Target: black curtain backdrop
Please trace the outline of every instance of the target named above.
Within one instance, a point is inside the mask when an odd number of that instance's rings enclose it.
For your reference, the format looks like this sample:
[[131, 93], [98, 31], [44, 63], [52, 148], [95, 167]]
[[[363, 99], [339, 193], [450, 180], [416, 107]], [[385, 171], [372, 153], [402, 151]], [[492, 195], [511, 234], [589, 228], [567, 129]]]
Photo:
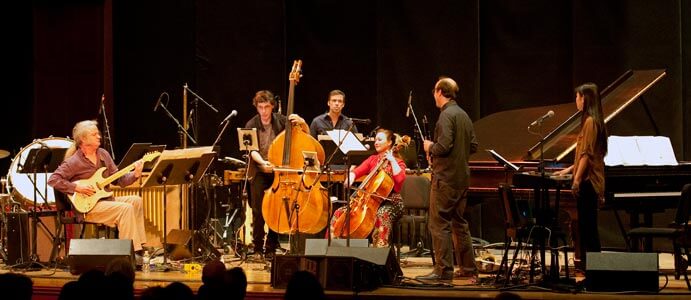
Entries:
[[[75, 121], [96, 118], [101, 94], [108, 94], [107, 107], [117, 157], [121, 157], [132, 142], [150, 142], [174, 148], [180, 144], [175, 123], [161, 110], [151, 111], [160, 94], [167, 91], [169, 111], [182, 122], [182, 88], [185, 84], [220, 111], [216, 113], [190, 96], [196, 136], [202, 145], [210, 145], [220, 131], [219, 122], [234, 109], [239, 112], [222, 138], [220, 155], [238, 157], [236, 129], [257, 113], [250, 101], [256, 90], [268, 89], [280, 96], [285, 110], [289, 71], [294, 59], [304, 60], [303, 75], [296, 89], [295, 111], [309, 121], [327, 109], [326, 96], [331, 89], [342, 89], [347, 95], [345, 115], [374, 120], [372, 125], [359, 128], [366, 133], [378, 125], [412, 135], [412, 120], [405, 117], [407, 97], [412, 90], [414, 107], [418, 117], [427, 116], [433, 125], [439, 112], [429, 92], [438, 77], [444, 75], [458, 80], [461, 89], [459, 102], [474, 120], [502, 110], [573, 102], [573, 87], [590, 80], [603, 88], [629, 69], [665, 68], [668, 75], [609, 125], [611, 135], [663, 135], [671, 138], [678, 160], [691, 160], [691, 58], [691, 0], [651, 1], [641, 0], [583, 1], [514, 0], [412, 1], [258, 0], [254, 1], [186, 0], [129, 1], [95, 0], [50, 1], [36, 0], [7, 3], [10, 13], [2, 20], [8, 43], [5, 73], [10, 75], [4, 99], [6, 128], [0, 147], [13, 153], [0, 161], [1, 172], [5, 172], [12, 156], [34, 139], [69, 135]], [[650, 108], [650, 119], [643, 107]]]

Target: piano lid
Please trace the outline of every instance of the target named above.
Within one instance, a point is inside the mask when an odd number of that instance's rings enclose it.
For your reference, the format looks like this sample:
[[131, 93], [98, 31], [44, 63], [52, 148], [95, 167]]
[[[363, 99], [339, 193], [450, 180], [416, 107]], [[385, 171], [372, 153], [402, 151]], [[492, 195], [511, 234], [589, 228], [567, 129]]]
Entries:
[[[539, 137], [528, 132], [527, 127], [530, 123], [551, 109], [555, 112], [554, 117], [543, 122], [542, 129], [545, 136], [544, 153], [544, 159], [549, 160], [560, 161], [569, 155], [575, 148], [576, 139], [580, 126], [580, 115], [573, 101], [569, 103], [504, 111], [491, 114], [473, 123], [474, 127], [481, 149], [493, 149], [510, 161], [538, 160], [540, 153]], [[611, 84], [601, 91], [603, 110], [606, 123], [615, 117], [625, 108], [636, 100], [662, 78], [667, 74], [663, 68], [654, 70], [630, 70], [626, 72]], [[471, 161], [490, 161], [494, 159], [485, 151], [479, 151], [471, 157]]]

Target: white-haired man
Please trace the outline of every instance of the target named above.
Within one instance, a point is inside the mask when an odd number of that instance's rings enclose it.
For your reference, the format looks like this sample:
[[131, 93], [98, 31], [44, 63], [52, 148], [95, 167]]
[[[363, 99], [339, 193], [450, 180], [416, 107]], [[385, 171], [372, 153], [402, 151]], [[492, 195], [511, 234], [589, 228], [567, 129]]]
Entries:
[[[108, 176], [118, 171], [118, 169], [109, 153], [105, 149], [100, 148], [101, 138], [96, 121], [87, 120], [79, 122], [74, 126], [72, 134], [74, 139], [74, 145], [67, 151], [64, 161], [50, 177], [47, 183], [53, 188], [66, 194], [80, 193], [91, 197], [96, 191], [96, 187], [89, 185], [75, 183], [75, 181], [90, 178], [100, 167], [107, 167], [103, 175]], [[120, 239], [131, 239], [136, 253], [141, 255], [143, 251], [142, 245], [146, 240], [142, 199], [138, 196], [123, 196], [102, 199], [88, 212], [78, 217], [83, 217], [85, 221], [104, 224], [111, 227], [117, 226]], [[135, 165], [135, 169], [117, 180], [118, 185], [124, 187], [133, 183], [141, 176], [143, 164], [140, 160]]]

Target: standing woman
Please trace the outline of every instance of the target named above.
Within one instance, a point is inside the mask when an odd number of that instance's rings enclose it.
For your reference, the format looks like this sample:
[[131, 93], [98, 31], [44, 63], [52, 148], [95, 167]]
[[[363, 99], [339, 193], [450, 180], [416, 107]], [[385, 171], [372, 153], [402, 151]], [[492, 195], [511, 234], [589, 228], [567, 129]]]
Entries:
[[575, 89], [577, 109], [582, 112], [581, 123], [581, 129], [578, 136], [573, 166], [555, 173], [559, 175], [573, 173], [572, 191], [577, 201], [578, 223], [579, 228], [577, 234], [580, 243], [579, 247], [581, 260], [581, 268], [586, 267], [586, 252], [599, 252], [601, 247], [599, 237], [597, 221], [598, 207], [598, 201], [603, 201], [605, 184], [604, 175], [604, 157], [607, 152], [607, 134], [598, 89], [594, 83], [585, 83]]
[[[377, 129], [374, 146], [377, 152], [369, 157], [349, 173], [349, 178], [344, 184], [346, 187], [357, 178], [370, 174], [370, 172], [377, 172], [376, 167], [381, 160], [389, 160], [383, 167], [387, 175], [393, 179], [394, 185], [392, 190], [385, 201], [380, 205], [377, 211], [373, 230], [371, 234], [374, 247], [388, 247], [390, 235], [393, 227], [401, 216], [404, 208], [402, 199], [399, 193], [401, 189], [406, 176], [405, 170], [406, 166], [404, 162], [397, 151], [393, 151], [392, 147], [396, 144], [396, 137], [392, 131], [387, 129]], [[333, 238], [342, 237], [347, 233], [344, 232], [335, 232], [334, 225], [339, 218], [347, 211], [345, 206], [336, 210], [333, 215], [330, 226], [329, 231]]]

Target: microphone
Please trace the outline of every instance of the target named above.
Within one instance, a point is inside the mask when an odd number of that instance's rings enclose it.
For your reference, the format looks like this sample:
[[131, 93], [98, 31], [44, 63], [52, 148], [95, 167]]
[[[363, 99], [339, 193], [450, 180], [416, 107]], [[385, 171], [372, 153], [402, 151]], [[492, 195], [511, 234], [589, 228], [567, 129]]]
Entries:
[[531, 123], [530, 126], [534, 126], [538, 124], [540, 124], [546, 119], [550, 118], [554, 116], [554, 112], [555, 111], [551, 110], [544, 115], [539, 118]]
[[409, 96], [407, 107], [406, 113], [406, 117], [409, 117], [410, 115], [411, 110], [412, 96], [412, 91], [411, 89]]
[[349, 118], [353, 123], [358, 124], [368, 125], [372, 122], [371, 121], [370, 119], [363, 119], [353, 118]]
[[228, 121], [233, 117], [237, 115], [237, 111], [235, 110], [234, 110], [220, 123], [222, 124]]
[[162, 98], [165, 93], [165, 92], [161, 94], [158, 99], [154, 107], [153, 111], [156, 112], [158, 108], [161, 104], [161, 102]]

